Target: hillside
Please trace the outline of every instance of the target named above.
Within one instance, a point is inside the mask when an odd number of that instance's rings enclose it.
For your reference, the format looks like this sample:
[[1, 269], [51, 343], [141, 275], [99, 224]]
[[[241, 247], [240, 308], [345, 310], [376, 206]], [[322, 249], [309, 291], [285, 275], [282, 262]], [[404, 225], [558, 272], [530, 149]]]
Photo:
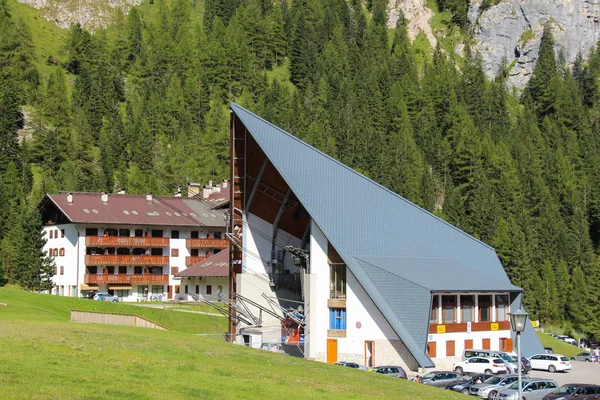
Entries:
[[188, 183], [228, 179], [229, 135], [228, 103], [231, 99], [495, 248], [513, 284], [525, 288], [524, 302], [533, 319], [600, 336], [600, 185], [599, 52], [578, 60], [572, 69], [555, 53], [554, 29], [549, 26], [540, 34], [539, 59], [523, 92], [512, 92], [508, 81], [513, 63], [504, 66], [492, 80], [487, 78], [484, 60], [475, 50], [478, 43], [464, 39], [468, 13], [462, 2], [429, 4], [433, 16], [430, 21], [438, 46], [431, 47], [426, 33], [417, 33], [403, 18], [390, 30], [389, 1], [308, 0], [265, 2], [256, 0], [146, 1], [108, 27], [92, 33], [78, 25], [58, 32], [26, 6], [11, 0], [0, 0], [0, 31], [6, 39], [0, 48], [0, 90], [2, 150], [0, 157], [0, 284], [7, 281], [30, 285], [31, 276], [40, 277], [41, 238], [34, 208], [46, 192], [81, 191], [171, 194]]
[[[457, 399], [462, 395], [370, 373], [252, 349], [181, 332], [156, 331], [151, 329], [71, 323], [63, 317], [67, 310], [74, 306], [80, 308], [91, 302], [111, 309], [112, 303], [101, 305], [94, 301], [28, 293], [12, 287], [0, 288], [0, 302], [8, 304], [0, 307], [0, 383], [3, 397], [13, 399], [50, 398], [70, 399], [75, 398], [105, 399], [126, 398], [181, 399], [185, 398], [258, 399], [298, 396], [302, 398], [361, 399], [365, 398], [424, 399]], [[204, 331], [212, 329], [208, 320], [197, 328]], [[180, 324], [189, 324], [196, 316], [186, 315]]]

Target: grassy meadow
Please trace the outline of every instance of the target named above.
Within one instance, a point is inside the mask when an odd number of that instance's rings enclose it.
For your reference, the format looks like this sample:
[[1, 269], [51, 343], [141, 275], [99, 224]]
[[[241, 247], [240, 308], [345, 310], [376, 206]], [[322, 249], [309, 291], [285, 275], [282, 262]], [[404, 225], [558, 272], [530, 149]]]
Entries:
[[[226, 319], [164, 309], [152, 309], [128, 305], [29, 293], [12, 286], [0, 288], [0, 302], [8, 305], [0, 307], [0, 398], [11, 399], [237, 399], [270, 399], [290, 396], [313, 399], [358, 399], [369, 398], [388, 399], [460, 399], [462, 395], [397, 379], [273, 353], [265, 352], [227, 343], [217, 337], [200, 337], [193, 333], [216, 333], [225, 330]], [[174, 330], [168, 331], [106, 325], [71, 323], [68, 316], [71, 309], [94, 309], [100, 311], [127, 312], [142, 315]]]

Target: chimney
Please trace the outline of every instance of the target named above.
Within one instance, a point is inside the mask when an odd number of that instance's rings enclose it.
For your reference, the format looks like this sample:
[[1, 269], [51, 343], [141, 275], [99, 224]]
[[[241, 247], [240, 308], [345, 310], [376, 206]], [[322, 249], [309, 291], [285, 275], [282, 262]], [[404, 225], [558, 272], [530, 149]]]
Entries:
[[222, 188], [224, 189], [228, 187], [228, 180], [224, 180], [222, 184]]
[[119, 189], [118, 193], [119, 195], [123, 195], [126, 194], [126, 190], [124, 188], [120, 188], [122, 189]]
[[146, 199], [148, 203], [151, 203], [153, 199], [153, 195], [150, 193], [149, 192], [146, 196]]
[[221, 191], [221, 185], [219, 184], [220, 185], [216, 185], [213, 189], [214, 192], [216, 193], [220, 193]]
[[202, 196], [203, 198], [207, 198], [209, 196], [213, 193], [213, 190], [211, 186], [207, 187], [204, 187], [203, 190]]
[[104, 192], [101, 193], [101, 198], [103, 203], [106, 204], [108, 203], [108, 194]]
[[196, 195], [200, 194], [200, 183], [190, 182], [188, 184], [188, 197], [192, 197]]
[[67, 201], [69, 204], [73, 204], [73, 197], [72, 193], [67, 193]]
[[180, 187], [179, 185], [176, 193], [175, 191], [174, 197], [181, 197], [182, 195], [181, 185]]
[[211, 189], [213, 186], [213, 182], [214, 181], [210, 180], [208, 185]]

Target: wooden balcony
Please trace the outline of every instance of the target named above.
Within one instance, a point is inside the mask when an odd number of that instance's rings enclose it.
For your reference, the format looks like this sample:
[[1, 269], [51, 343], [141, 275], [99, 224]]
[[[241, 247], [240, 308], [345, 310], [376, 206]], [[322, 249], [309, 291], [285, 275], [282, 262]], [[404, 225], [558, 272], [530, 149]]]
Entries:
[[[503, 321], [499, 322], [471, 322], [471, 332], [493, 331], [504, 330], [511, 330], [510, 321]], [[438, 333], [449, 333], [466, 332], [468, 331], [468, 327], [467, 323], [449, 323], [445, 324], [429, 324], [429, 333], [433, 334]]]
[[169, 265], [169, 256], [135, 255], [85, 255], [85, 265], [106, 265], [117, 266], [121, 265], [123, 266], [127, 265], [144, 266], [162, 266]]
[[189, 267], [195, 264], [208, 258], [207, 256], [187, 256], [185, 262], [186, 267]]
[[169, 246], [169, 238], [159, 237], [141, 237], [119, 236], [86, 236], [86, 247], [139, 247], [141, 248], [152, 247], [156, 248]]
[[84, 282], [89, 285], [90, 284], [168, 284], [169, 280], [169, 274], [85, 274], [84, 278]]
[[186, 241], [186, 248], [199, 248], [220, 249], [224, 249], [229, 247], [229, 241], [226, 239], [218, 239], [196, 238], [187, 238]]

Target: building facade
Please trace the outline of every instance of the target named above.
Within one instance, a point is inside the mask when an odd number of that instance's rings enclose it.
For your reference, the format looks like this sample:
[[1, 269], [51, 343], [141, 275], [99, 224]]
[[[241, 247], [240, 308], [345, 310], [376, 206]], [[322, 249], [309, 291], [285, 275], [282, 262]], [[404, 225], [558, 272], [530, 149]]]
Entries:
[[[436, 367], [449, 357], [458, 356], [467, 347], [512, 351], [512, 335], [507, 315], [521, 307], [522, 289], [511, 284], [494, 249], [415, 205], [239, 106], [231, 104], [231, 196], [229, 233], [234, 237], [231, 259], [230, 291], [252, 300], [265, 309], [273, 299], [283, 307], [282, 315], [301, 309], [304, 316], [302, 350], [304, 357], [326, 362], [352, 361], [367, 365], [397, 364], [412, 370]], [[276, 330], [278, 316], [264, 316], [259, 327], [232, 317], [229, 331], [240, 343], [270, 342]], [[544, 350], [530, 325], [522, 336], [523, 353], [527, 356]], [[301, 276], [297, 287], [281, 281], [281, 276]], [[262, 337], [256, 340], [241, 339], [247, 332]]]
[[123, 301], [158, 300], [191, 300], [187, 293], [210, 296], [218, 291], [220, 285], [209, 282], [194, 282], [175, 276], [180, 272], [227, 248], [229, 244], [225, 236], [225, 216], [222, 211], [213, 209], [213, 203], [204, 200], [202, 196], [188, 197], [167, 197], [96, 193], [59, 193], [46, 196], [39, 205], [47, 240], [44, 250], [53, 257], [56, 265], [53, 294], [74, 297], [86, 297], [91, 292], [107, 292], [117, 296]]

